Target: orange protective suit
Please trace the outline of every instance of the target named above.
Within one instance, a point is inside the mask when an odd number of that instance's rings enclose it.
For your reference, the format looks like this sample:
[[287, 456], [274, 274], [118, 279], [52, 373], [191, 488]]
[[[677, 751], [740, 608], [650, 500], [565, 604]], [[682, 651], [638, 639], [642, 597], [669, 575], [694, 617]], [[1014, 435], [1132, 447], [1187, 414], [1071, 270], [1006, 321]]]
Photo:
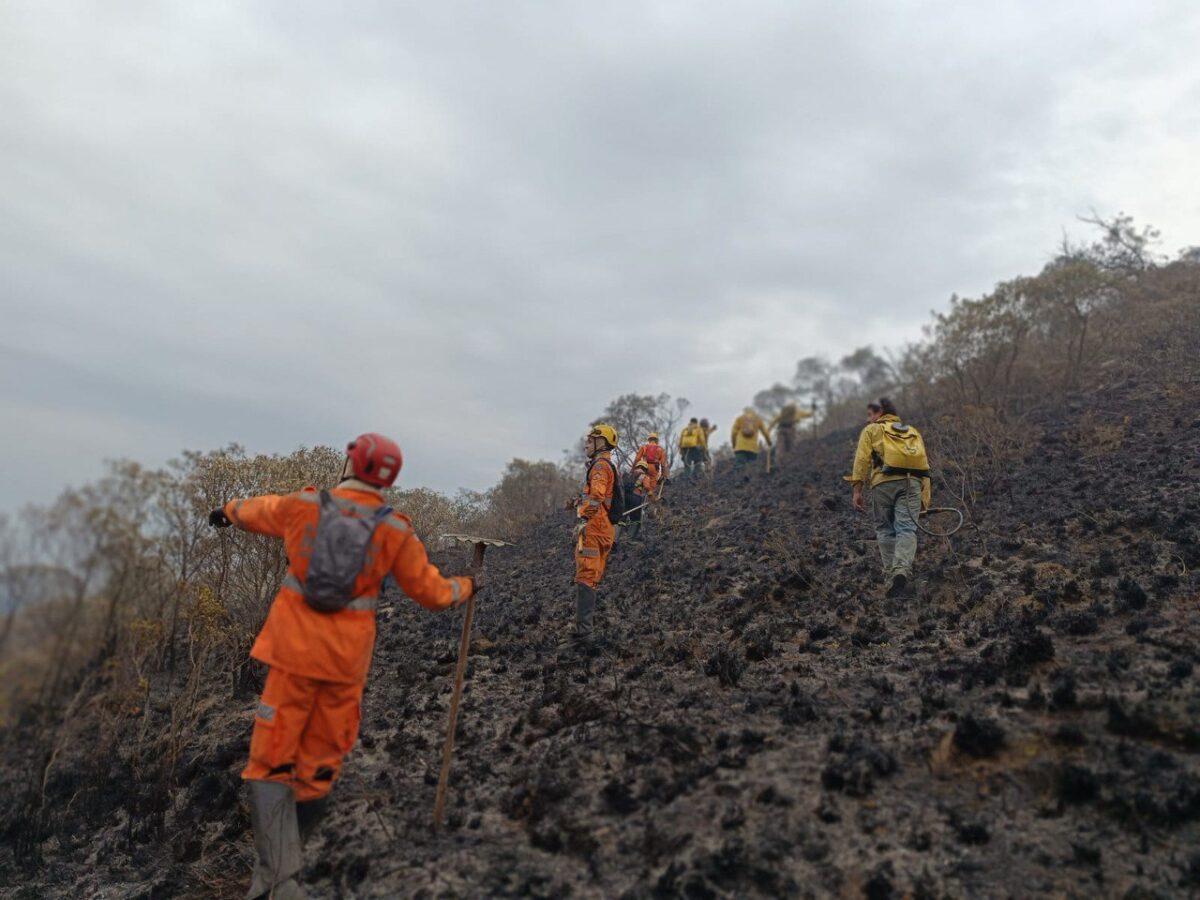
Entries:
[[576, 569], [575, 582], [593, 589], [599, 584], [605, 568], [607, 557], [614, 543], [614, 527], [608, 518], [608, 510], [611, 504], [616, 476], [616, 469], [607, 450], [596, 455], [591, 462], [576, 515], [588, 521], [576, 544], [575, 559]]
[[634, 464], [641, 460], [645, 459], [650, 466], [656, 480], [665, 473], [666, 455], [662, 447], [654, 442], [647, 442], [638, 448], [635, 455]]
[[[251, 656], [271, 666], [254, 722], [249, 763], [241, 775], [245, 779], [284, 781], [292, 786], [298, 802], [318, 798], [329, 791], [357, 735], [360, 699], [370, 664], [375, 636], [375, 607], [383, 578], [390, 572], [406, 595], [427, 609], [443, 609], [470, 596], [473, 582], [466, 577], [446, 578], [430, 562], [407, 517], [394, 512], [376, 528], [353, 589], [353, 600], [346, 609], [330, 613], [312, 609], [301, 596], [320, 510], [319, 492], [311, 486], [295, 493], [229, 501], [224, 508], [225, 515], [242, 530], [283, 538], [289, 564], [285, 579], [273, 601], [266, 620], [251, 649]], [[337, 506], [369, 516], [384, 500], [367, 484], [351, 480], [330, 492]]]
[[653, 497], [658, 483], [658, 479], [657, 474], [653, 466], [647, 470], [643, 470], [635, 469], [634, 492], [643, 497]]

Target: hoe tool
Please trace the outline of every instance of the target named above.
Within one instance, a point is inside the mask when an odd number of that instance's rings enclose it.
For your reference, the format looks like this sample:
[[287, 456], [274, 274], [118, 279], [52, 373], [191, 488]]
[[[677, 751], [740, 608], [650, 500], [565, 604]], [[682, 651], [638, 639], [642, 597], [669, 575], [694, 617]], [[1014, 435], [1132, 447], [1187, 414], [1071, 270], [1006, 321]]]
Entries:
[[[467, 660], [475, 599], [474, 594], [467, 600], [454, 684], [450, 706], [447, 733], [443, 751], [441, 770], [436, 792], [433, 817], [435, 826], [440, 826], [442, 822], [458, 711]], [[488, 546], [510, 546], [511, 542], [462, 534], [443, 534], [444, 538], [473, 545], [472, 572], [482, 570], [485, 551]]]

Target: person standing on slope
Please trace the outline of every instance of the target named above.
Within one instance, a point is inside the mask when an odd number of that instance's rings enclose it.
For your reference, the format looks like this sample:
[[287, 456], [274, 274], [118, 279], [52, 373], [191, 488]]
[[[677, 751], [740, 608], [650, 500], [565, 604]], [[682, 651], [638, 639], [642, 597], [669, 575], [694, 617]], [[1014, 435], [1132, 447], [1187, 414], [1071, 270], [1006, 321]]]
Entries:
[[902, 423], [891, 399], [884, 397], [868, 407], [868, 422], [860, 434], [849, 480], [852, 485], [852, 503], [856, 510], [867, 511], [863, 493], [864, 482], [870, 485], [870, 514], [875, 527], [885, 580], [890, 582], [886, 595], [890, 597], [908, 597], [917, 547], [917, 524], [920, 513], [929, 508], [931, 493], [928, 460], [921, 435], [913, 426]]
[[575, 641], [580, 644], [588, 644], [593, 637], [596, 589], [603, 575], [607, 559], [614, 543], [614, 527], [608, 516], [619, 477], [610, 452], [617, 447], [618, 437], [616, 431], [608, 424], [597, 424], [586, 437], [585, 448], [589, 460], [577, 508], [577, 523], [574, 529], [575, 549], [576, 615]]
[[698, 471], [704, 460], [704, 446], [706, 437], [697, 418], [693, 417], [681, 431], [679, 441], [679, 451], [683, 462], [686, 481], [694, 482]]
[[791, 455], [797, 440], [797, 424], [802, 419], [809, 418], [814, 414], [807, 410], [802, 410], [794, 403], [786, 403], [767, 426], [768, 433], [777, 428], [776, 434], [778, 441], [778, 455], [780, 459]]
[[287, 573], [249, 654], [269, 667], [253, 724], [248, 762], [241, 775], [247, 784], [258, 860], [247, 897], [304, 898], [297, 880], [302, 867], [302, 843], [324, 811], [328, 795], [358, 734], [360, 705], [375, 640], [375, 608], [382, 580], [390, 573], [408, 596], [429, 610], [441, 610], [465, 602], [479, 587], [478, 575], [446, 578], [431, 563], [408, 518], [386, 507], [381, 491], [393, 484], [402, 466], [401, 448], [385, 436], [367, 432], [349, 443], [339, 485], [328, 491], [308, 487], [291, 494], [234, 499], [209, 514], [209, 524], [283, 539], [288, 561]]
[[766, 442], [767, 446], [771, 447], [771, 439], [762, 420], [752, 408], [746, 407], [741, 415], [734, 420], [731, 433], [731, 442], [733, 446], [735, 469], [739, 469], [756, 461], [760, 449], [759, 434]]

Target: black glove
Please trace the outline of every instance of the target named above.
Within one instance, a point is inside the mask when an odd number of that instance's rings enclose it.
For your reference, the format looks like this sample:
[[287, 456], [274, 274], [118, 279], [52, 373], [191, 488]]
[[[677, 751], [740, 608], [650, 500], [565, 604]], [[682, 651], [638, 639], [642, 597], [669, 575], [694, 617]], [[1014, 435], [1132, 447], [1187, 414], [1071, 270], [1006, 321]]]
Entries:
[[230, 527], [233, 523], [225, 514], [222, 508], [218, 508], [211, 511], [208, 516], [209, 525], [218, 528]]

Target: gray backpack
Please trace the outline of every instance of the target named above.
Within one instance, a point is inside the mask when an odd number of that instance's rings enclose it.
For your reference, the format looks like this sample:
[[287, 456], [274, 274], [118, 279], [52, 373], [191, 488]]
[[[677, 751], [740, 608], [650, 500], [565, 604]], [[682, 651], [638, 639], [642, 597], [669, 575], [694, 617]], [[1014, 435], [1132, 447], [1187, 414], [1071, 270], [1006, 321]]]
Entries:
[[355, 599], [352, 595], [354, 583], [364, 565], [369, 544], [378, 525], [392, 513], [391, 507], [384, 505], [377, 508], [369, 519], [359, 514], [354, 506], [349, 504], [342, 505], [325, 489], [320, 494], [320, 513], [303, 589], [303, 597], [310, 607], [322, 612], [336, 612], [344, 609]]

